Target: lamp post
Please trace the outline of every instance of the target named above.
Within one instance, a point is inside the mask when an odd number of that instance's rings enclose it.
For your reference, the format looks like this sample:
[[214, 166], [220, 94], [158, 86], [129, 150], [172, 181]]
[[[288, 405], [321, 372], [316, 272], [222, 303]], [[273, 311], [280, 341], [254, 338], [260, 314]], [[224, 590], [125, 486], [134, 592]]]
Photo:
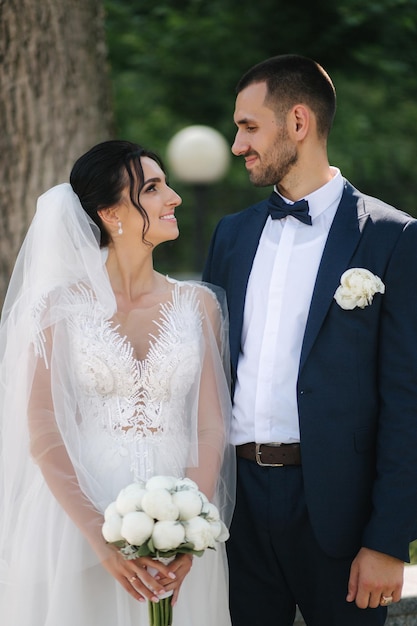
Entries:
[[230, 160], [230, 149], [224, 137], [216, 130], [210, 127], [202, 125], [193, 125], [185, 128], [174, 135], [167, 146], [167, 156], [170, 172], [181, 182], [192, 185], [194, 191], [195, 201], [194, 228], [194, 271], [199, 274], [202, 270], [205, 254], [204, 235], [205, 217], [208, 186], [218, 181], [226, 174]]

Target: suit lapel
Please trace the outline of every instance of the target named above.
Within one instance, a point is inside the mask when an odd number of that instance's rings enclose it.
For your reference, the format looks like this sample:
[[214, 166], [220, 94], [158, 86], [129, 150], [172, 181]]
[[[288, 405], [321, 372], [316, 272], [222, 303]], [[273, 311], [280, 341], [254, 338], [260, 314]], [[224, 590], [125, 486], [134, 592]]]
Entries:
[[333, 300], [334, 294], [340, 283], [340, 278], [343, 272], [348, 268], [350, 260], [358, 244], [368, 216], [365, 212], [363, 197], [346, 181], [344, 192], [329, 233], [319, 268], [314, 289], [305, 331], [300, 361], [300, 371], [303, 366], [315, 341], [328, 310]]
[[265, 201], [255, 206], [252, 211], [248, 211], [241, 229], [237, 232], [230, 252], [234, 258], [231, 264], [233, 270], [228, 282], [228, 293], [230, 322], [230, 342], [232, 363], [235, 373], [239, 355], [243, 320], [243, 316], [247, 285], [253, 262], [258, 246], [260, 237], [268, 215]]

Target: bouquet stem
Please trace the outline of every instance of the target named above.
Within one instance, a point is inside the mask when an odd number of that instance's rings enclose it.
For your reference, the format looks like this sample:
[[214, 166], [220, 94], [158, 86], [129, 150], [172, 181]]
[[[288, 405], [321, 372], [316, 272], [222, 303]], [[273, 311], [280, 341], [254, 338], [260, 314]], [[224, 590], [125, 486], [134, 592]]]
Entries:
[[149, 623], [150, 626], [172, 626], [173, 612], [171, 602], [171, 596], [161, 599], [157, 603], [155, 602], [148, 601]]
[[[173, 618], [173, 610], [171, 602], [173, 591], [168, 591], [160, 597], [159, 602], [154, 602], [148, 601], [149, 622], [149, 626], [171, 626]], [[153, 559], [159, 561], [167, 565], [175, 559], [175, 555], [170, 557], [160, 557]], [[148, 567], [148, 571], [153, 575], [158, 571], [154, 568]]]

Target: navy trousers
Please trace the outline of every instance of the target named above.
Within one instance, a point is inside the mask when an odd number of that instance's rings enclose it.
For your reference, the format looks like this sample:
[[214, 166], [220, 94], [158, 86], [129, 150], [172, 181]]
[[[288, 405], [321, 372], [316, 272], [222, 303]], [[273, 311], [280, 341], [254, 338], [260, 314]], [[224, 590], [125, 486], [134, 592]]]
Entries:
[[238, 478], [236, 507], [231, 528], [231, 535], [227, 545], [230, 573], [230, 603], [233, 626], [292, 626], [297, 604], [308, 626], [383, 626], [387, 612], [385, 606], [374, 609], [359, 609], [356, 604], [346, 602], [347, 588], [351, 562], [355, 555], [348, 559], [336, 559], [328, 557], [316, 542], [310, 523], [305, 502], [301, 467], [290, 466], [274, 468], [259, 467], [255, 462], [238, 458]]

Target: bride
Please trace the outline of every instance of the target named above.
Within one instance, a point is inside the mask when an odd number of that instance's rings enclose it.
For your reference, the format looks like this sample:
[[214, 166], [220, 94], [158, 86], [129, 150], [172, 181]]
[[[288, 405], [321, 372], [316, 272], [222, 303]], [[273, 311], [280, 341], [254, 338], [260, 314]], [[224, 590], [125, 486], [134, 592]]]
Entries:
[[174, 626], [230, 626], [224, 543], [196, 558], [181, 554], [170, 565], [156, 564], [157, 575], [148, 574], [149, 556], [126, 561], [114, 546], [106, 543], [101, 532], [104, 510], [127, 484], [159, 474], [192, 477], [209, 499], [216, 503], [225, 522], [230, 522], [234, 492], [234, 462], [228, 439], [231, 405], [226, 373], [228, 360], [223, 296], [205, 284], [172, 280], [153, 269], [153, 249], [162, 242], [176, 239], [179, 235], [175, 212], [182, 200], [169, 186], [158, 156], [126, 141], [108, 141], [94, 147], [74, 163], [69, 184], [58, 185], [39, 197], [37, 211], [19, 255], [4, 304], [0, 332], [1, 367], [0, 392], [1, 411], [0, 490], [2, 509], [0, 520], [0, 623], [21, 626], [147, 626], [148, 618], [147, 601], [157, 602], [160, 593], [173, 590]]

